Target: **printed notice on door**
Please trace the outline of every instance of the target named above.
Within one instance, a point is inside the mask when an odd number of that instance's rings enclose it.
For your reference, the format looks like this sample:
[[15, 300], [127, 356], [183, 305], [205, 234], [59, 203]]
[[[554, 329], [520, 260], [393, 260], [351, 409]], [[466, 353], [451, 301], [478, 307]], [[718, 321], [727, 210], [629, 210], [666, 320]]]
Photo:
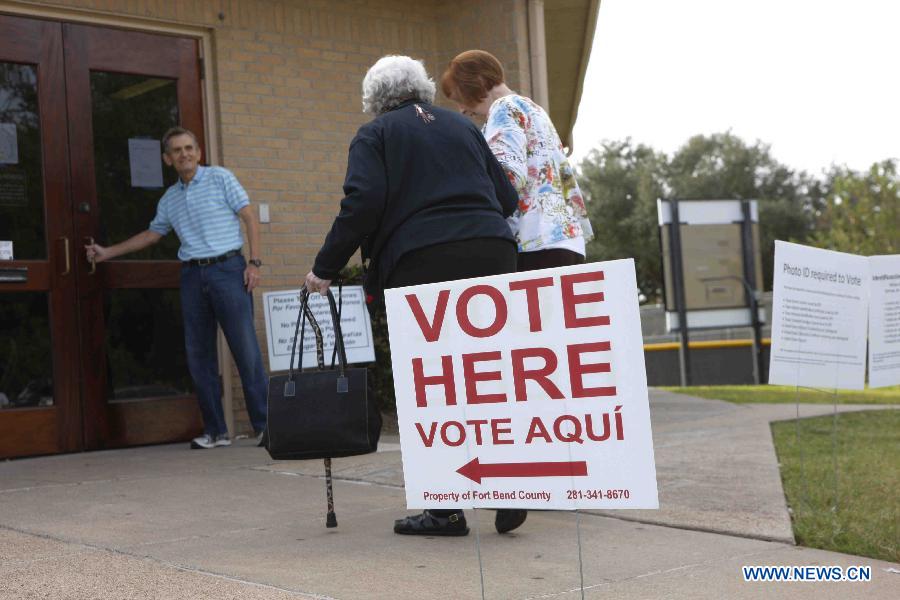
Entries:
[[131, 186], [137, 188], [159, 188], [163, 187], [162, 162], [160, 141], [153, 139], [130, 138], [128, 142], [131, 179]]
[[887, 255], [869, 257], [871, 280], [869, 316], [869, 386], [875, 388], [900, 384], [900, 255]]
[[863, 389], [865, 381], [867, 314], [869, 287], [869, 258], [776, 241], [773, 287], [773, 310], [769, 383], [830, 389]]
[[27, 178], [21, 167], [8, 167], [2, 172], [0, 172], [0, 206], [27, 206], [28, 202], [27, 193]]
[[18, 155], [17, 132], [15, 123], [0, 123], [0, 164], [18, 164]]

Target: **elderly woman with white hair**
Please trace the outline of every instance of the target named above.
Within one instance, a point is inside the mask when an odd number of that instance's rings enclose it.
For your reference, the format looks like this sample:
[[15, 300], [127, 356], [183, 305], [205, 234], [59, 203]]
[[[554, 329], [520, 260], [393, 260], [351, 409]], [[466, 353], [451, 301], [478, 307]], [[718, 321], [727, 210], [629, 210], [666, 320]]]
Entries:
[[[361, 127], [351, 143], [341, 208], [306, 279], [306, 289], [323, 293], [359, 247], [367, 263], [366, 292], [379, 301], [382, 289], [516, 272], [517, 244], [505, 219], [514, 213], [519, 198], [479, 130], [464, 116], [432, 105], [436, 87], [420, 62], [404, 56], [386, 56], [372, 66], [363, 80], [363, 109], [375, 118]], [[401, 534], [442, 535], [466, 535], [469, 530], [461, 510], [431, 510], [395, 521], [394, 531]], [[498, 532], [506, 530], [500, 510]]]

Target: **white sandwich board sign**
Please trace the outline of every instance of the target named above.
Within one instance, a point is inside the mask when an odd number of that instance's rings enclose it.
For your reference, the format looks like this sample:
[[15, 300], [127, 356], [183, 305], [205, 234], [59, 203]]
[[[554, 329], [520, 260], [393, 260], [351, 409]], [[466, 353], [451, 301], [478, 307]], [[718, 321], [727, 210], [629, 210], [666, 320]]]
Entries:
[[873, 388], [900, 385], [900, 255], [869, 256], [871, 282], [869, 316], [869, 386]]
[[830, 389], [863, 389], [865, 384], [867, 315], [869, 295], [869, 261], [866, 257], [810, 247], [776, 240], [773, 285], [773, 309], [770, 358], [769, 383]]
[[658, 508], [658, 500], [634, 261], [629, 259], [386, 290], [386, 302], [408, 508], [521, 508], [544, 509], [619, 508]]

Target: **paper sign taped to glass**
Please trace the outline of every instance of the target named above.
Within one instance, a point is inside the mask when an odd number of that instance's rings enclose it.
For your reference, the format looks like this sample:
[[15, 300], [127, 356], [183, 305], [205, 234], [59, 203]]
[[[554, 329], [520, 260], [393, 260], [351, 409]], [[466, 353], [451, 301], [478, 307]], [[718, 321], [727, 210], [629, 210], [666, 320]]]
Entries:
[[408, 508], [528, 508], [532, 509], [659, 508], [634, 260], [629, 259], [393, 289], [385, 291], [405, 483]]
[[142, 188], [160, 188], [164, 186], [162, 169], [161, 146], [159, 140], [151, 139], [132, 138], [128, 140], [131, 187]]
[[18, 152], [17, 132], [15, 123], [0, 123], [0, 164], [19, 164]]

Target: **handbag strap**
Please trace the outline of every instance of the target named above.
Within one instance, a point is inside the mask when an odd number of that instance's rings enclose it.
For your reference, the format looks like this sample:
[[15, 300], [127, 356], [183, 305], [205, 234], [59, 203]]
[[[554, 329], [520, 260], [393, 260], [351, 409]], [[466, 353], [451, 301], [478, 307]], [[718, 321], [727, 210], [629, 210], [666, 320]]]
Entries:
[[337, 350], [340, 377], [344, 377], [347, 366], [347, 360], [339, 313], [337, 309], [334, 296], [329, 288], [327, 294], [335, 335], [335, 346]]
[[[342, 293], [343, 279], [338, 277], [337, 282], [337, 321], [340, 323], [342, 311]], [[338, 347], [336, 342], [332, 350], [332, 355], [330, 361], [330, 368], [334, 369], [336, 361]]]
[[[302, 303], [301, 310], [302, 308], [304, 324], [308, 320], [315, 337], [316, 348], [317, 368], [322, 371], [325, 367], [324, 360], [324, 347], [321, 329], [313, 312], [309, 305], [309, 291], [306, 294], [306, 301]], [[298, 369], [302, 370], [302, 365], [303, 355], [301, 350], [298, 362]], [[301, 342], [305, 334], [305, 326], [301, 332]]]
[[[316, 337], [317, 357], [318, 367], [320, 370], [324, 369], [324, 356], [322, 336], [321, 331], [316, 319], [309, 306], [309, 293], [307, 289], [303, 288], [300, 293], [301, 305], [298, 316], [292, 346], [291, 355], [289, 363], [289, 380], [293, 379], [294, 368], [293, 367], [295, 353], [298, 357], [297, 371], [302, 371], [304, 341], [305, 337], [305, 324], [308, 319]], [[300, 349], [299, 354], [296, 351], [298, 336], [299, 331]]]
[[307, 305], [305, 312], [305, 316], [309, 321], [314, 333], [316, 342], [316, 348], [317, 366], [318, 370], [325, 370], [324, 351], [324, 347], [323, 338], [320, 327], [310, 307]]
[[308, 292], [305, 286], [301, 291], [300, 295], [301, 305], [297, 318], [289, 363], [289, 380], [293, 380], [293, 365], [299, 332], [300, 338], [300, 345], [301, 349], [300, 362], [302, 362], [303, 342], [303, 323], [305, 320], [305, 314], [304, 309], [307, 303]]
[[[309, 292], [305, 287], [300, 294], [301, 302], [300, 313], [297, 320], [289, 365], [289, 378], [292, 379], [293, 371], [293, 361], [296, 353], [298, 357], [297, 371], [302, 371], [303, 355], [303, 349], [305, 334], [305, 323], [308, 319], [316, 338], [317, 367], [321, 370], [325, 368], [323, 336], [316, 319], [309, 306]], [[345, 347], [340, 320], [340, 316], [333, 293], [328, 289], [327, 296], [335, 334], [335, 348], [338, 360], [338, 369], [340, 377], [345, 377], [347, 362]], [[300, 352], [296, 352], [298, 330], [300, 337]]]

